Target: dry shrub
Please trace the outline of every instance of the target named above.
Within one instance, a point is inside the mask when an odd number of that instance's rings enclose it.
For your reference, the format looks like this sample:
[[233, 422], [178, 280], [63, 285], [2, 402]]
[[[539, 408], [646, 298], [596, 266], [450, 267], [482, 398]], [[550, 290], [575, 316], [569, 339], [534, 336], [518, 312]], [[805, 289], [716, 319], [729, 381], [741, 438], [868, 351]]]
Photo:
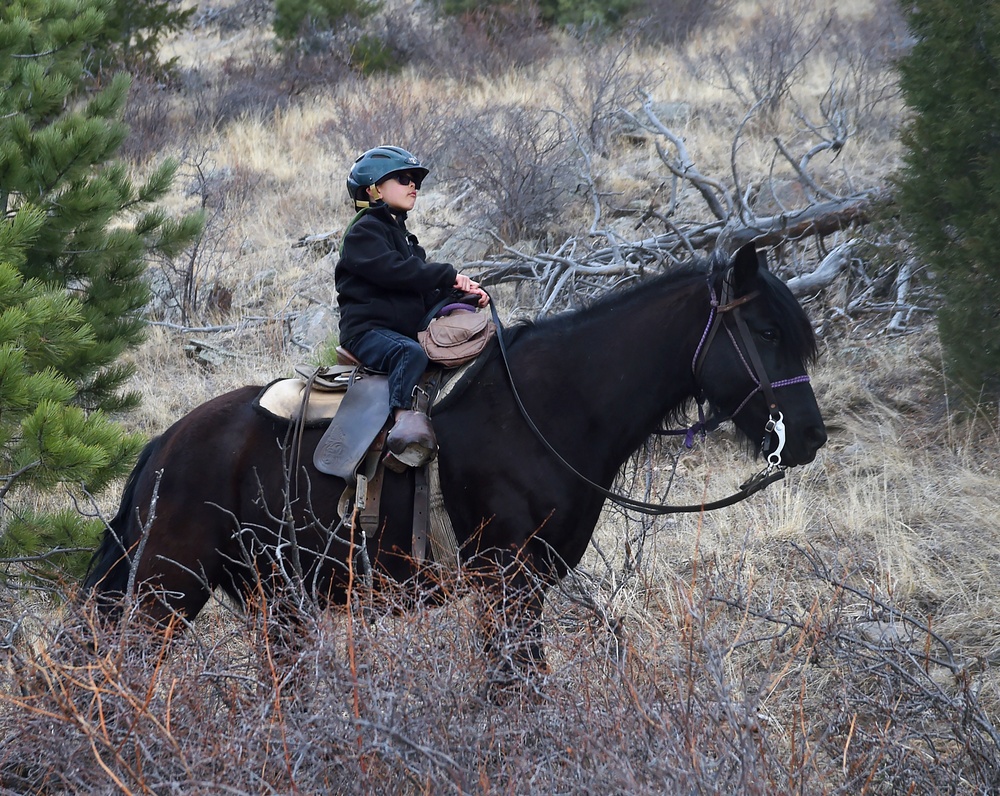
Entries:
[[[609, 573], [583, 570], [552, 594], [544, 628], [553, 671], [498, 689], [490, 687], [490, 671], [479, 649], [474, 599], [458, 599], [441, 608], [412, 608], [407, 595], [391, 591], [376, 601], [356, 596], [353, 609], [302, 614], [295, 646], [277, 644], [273, 625], [292, 605], [275, 602], [252, 609], [244, 622], [222, 604], [168, 644], [135, 625], [104, 630], [81, 610], [32, 655], [9, 643], [3, 651], [9, 664], [0, 697], [0, 778], [13, 792], [165, 792], [250, 794], [264, 792], [507, 793], [512, 783], [529, 783], [533, 792], [723, 793], [991, 793], [998, 781], [998, 735], [976, 694], [981, 673], [958, 658], [926, 624], [903, 613], [873, 585], [835, 574], [816, 553], [788, 546], [783, 572], [762, 578], [744, 558], [698, 560], [688, 576], [650, 583], [640, 571], [629, 575], [643, 596], [645, 622], [624, 621], [603, 588]], [[791, 599], [788, 577], [813, 577], [812, 602]], [[96, 639], [97, 653], [83, 651]]]
[[834, 14], [820, 42], [820, 47], [830, 62], [830, 86], [820, 102], [826, 118], [841, 118], [853, 133], [887, 139], [895, 135], [900, 103], [894, 63], [909, 48], [909, 35], [899, 5], [891, 0], [878, 0], [872, 16], [862, 19], [844, 19]]
[[494, 229], [506, 240], [539, 239], [569, 203], [569, 199], [578, 185], [578, 169], [570, 136], [560, 116], [517, 105], [508, 105], [492, 109], [492, 125], [484, 125], [471, 119], [457, 131], [456, 149], [460, 154], [453, 164], [452, 172], [456, 180], [468, 187], [468, 209], [478, 212], [481, 224]]
[[231, 58], [218, 69], [211, 80], [203, 80], [200, 75], [193, 74], [185, 92], [190, 98], [194, 122], [201, 129], [212, 129], [237, 119], [248, 113], [266, 116], [275, 109], [287, 105], [291, 94], [287, 71], [287, 62], [270, 52], [260, 50], [247, 57]]
[[188, 195], [196, 200], [198, 208], [205, 213], [205, 228], [199, 239], [181, 255], [173, 258], [160, 258], [152, 263], [147, 273], [154, 297], [147, 310], [151, 320], [170, 322], [183, 325], [196, 325], [224, 319], [231, 311], [238, 279], [232, 274], [234, 263], [225, 255], [239, 244], [231, 239], [237, 231], [232, 222], [233, 218], [243, 216], [255, 195], [262, 176], [247, 168], [219, 169], [214, 167], [209, 152], [205, 151], [188, 158], [181, 166], [180, 176], [188, 181]]
[[129, 134], [119, 151], [121, 159], [135, 163], [141, 163], [157, 153], [164, 151], [169, 145], [177, 142], [178, 131], [172, 123], [175, 102], [172, 89], [151, 75], [136, 74], [133, 78], [128, 101], [126, 105], [123, 119], [129, 127]]
[[707, 58], [689, 61], [690, 68], [697, 77], [728, 90], [747, 108], [757, 106], [760, 110], [759, 115], [765, 126], [773, 128], [777, 123], [777, 117], [804, 67], [804, 63], [822, 39], [832, 17], [817, 16], [812, 5], [801, 0], [786, 0], [773, 6], [760, 5], [751, 19], [747, 20], [744, 31], [732, 44], [720, 43], [714, 47]]
[[555, 49], [555, 43], [540, 23], [534, 4], [491, 4], [443, 20], [422, 53], [414, 53], [415, 60], [437, 73], [469, 80], [484, 76], [500, 77], [512, 70], [525, 70], [544, 61]]
[[705, 30], [718, 23], [734, 10], [736, 3], [732, 0], [642, 0], [630, 16], [641, 20], [639, 27], [643, 41], [654, 44], [663, 43], [674, 45], [680, 44], [699, 31]]
[[292, 52], [284, 54], [276, 52], [269, 41], [261, 40], [244, 52], [229, 57], [219, 66], [211, 70], [191, 69], [184, 77], [182, 92], [187, 111], [184, 123], [206, 133], [246, 116], [267, 118], [277, 110], [288, 107], [301, 95], [335, 85], [353, 74], [345, 58], [330, 57], [329, 53], [314, 55]]
[[132, 131], [121, 150], [122, 158], [140, 163], [154, 153], [186, 148], [194, 138], [214, 133], [217, 129], [246, 115], [267, 116], [277, 109], [288, 106], [295, 96], [314, 85], [335, 83], [347, 70], [338, 60], [282, 57], [272, 50], [269, 43], [257, 41], [237, 56], [230, 56], [220, 65], [209, 67], [193, 66], [180, 73], [175, 84], [166, 85], [154, 78], [140, 74], [135, 77], [124, 117]]
[[637, 89], [653, 83], [653, 74], [635, 48], [637, 32], [612, 42], [582, 40], [573, 63], [579, 71], [564, 73], [556, 82], [563, 100], [563, 107], [590, 151], [598, 154], [605, 158], [609, 157], [613, 131], [620, 126], [619, 111], [634, 102]]
[[[346, 91], [335, 99], [335, 105], [325, 123], [320, 126], [317, 136], [329, 149], [337, 150], [344, 149], [356, 157], [367, 149], [384, 144], [400, 146], [414, 153], [431, 168], [428, 185], [442, 179], [441, 172], [453, 155], [455, 130], [461, 119], [473, 112], [458, 92], [429, 84], [416, 87], [396, 80], [371, 78], [356, 85], [357, 91]], [[350, 163], [346, 162], [343, 174], [345, 181]]]
[[220, 36], [227, 37], [247, 29], [260, 28], [268, 29], [272, 26], [274, 12], [272, 0], [236, 0], [234, 1], [199, 8], [194, 17], [191, 29], [195, 30], [199, 29], [217, 31]]

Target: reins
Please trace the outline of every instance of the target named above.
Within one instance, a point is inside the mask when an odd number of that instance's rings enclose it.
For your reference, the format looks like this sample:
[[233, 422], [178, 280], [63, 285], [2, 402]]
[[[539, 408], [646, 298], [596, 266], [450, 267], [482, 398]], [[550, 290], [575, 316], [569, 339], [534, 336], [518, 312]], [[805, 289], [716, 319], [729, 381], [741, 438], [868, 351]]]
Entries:
[[[529, 415], [518, 392], [509, 360], [501, 322], [491, 296], [490, 305], [493, 321], [498, 331], [497, 338], [501, 355], [515, 401], [524, 420], [543, 446], [575, 477], [617, 505], [649, 515], [664, 515], [678, 513], [697, 513], [719, 509], [741, 502], [773, 483], [784, 478], [786, 467], [781, 464], [781, 452], [785, 440], [783, 419], [772, 388], [809, 381], [807, 375], [772, 383], [768, 377], [739, 308], [759, 295], [759, 290], [736, 298], [732, 298], [732, 286], [727, 279], [731, 270], [723, 277], [723, 294], [717, 298], [710, 283], [712, 311], [692, 363], [692, 368], [699, 391], [698, 402], [700, 411], [704, 398], [698, 379], [703, 362], [720, 326], [724, 326], [736, 350], [756, 383], [755, 387], [730, 417], [737, 415], [758, 391], [763, 392], [768, 404], [770, 416], [765, 428], [765, 440], [769, 447], [772, 431], [779, 442], [773, 451], [766, 448], [768, 465], [739, 486], [738, 491], [727, 497], [710, 502], [676, 506], [640, 501], [604, 488], [581, 473], [560, 454], [545, 437]], [[749, 360], [748, 364], [731, 330], [722, 322], [723, 314], [732, 312]], [[709, 421], [699, 421], [699, 428], [716, 427], [727, 418], [714, 418]], [[689, 429], [684, 432], [690, 437], [694, 429]]]

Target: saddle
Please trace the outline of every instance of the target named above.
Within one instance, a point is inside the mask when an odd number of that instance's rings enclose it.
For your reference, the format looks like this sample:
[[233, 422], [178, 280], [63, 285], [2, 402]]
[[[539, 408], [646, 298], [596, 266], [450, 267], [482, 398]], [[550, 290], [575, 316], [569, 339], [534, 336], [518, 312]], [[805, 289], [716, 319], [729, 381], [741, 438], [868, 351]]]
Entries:
[[315, 464], [321, 472], [352, 480], [357, 466], [375, 438], [386, 424], [390, 414], [387, 380], [386, 375], [366, 371], [358, 365], [339, 364], [326, 367], [296, 366], [296, 377], [277, 380], [266, 386], [254, 403], [256, 409], [273, 418], [306, 427], [325, 427], [323, 450], [317, 452]]
[[313, 464], [321, 472], [339, 477], [346, 481], [355, 481], [358, 466], [376, 439], [388, 424], [391, 412], [387, 377], [383, 374], [371, 373], [356, 367], [336, 412], [314, 452]]
[[[366, 453], [377, 443], [382, 432], [387, 430], [390, 418], [387, 380], [385, 375], [368, 371], [359, 365], [297, 366], [295, 377], [278, 379], [266, 386], [254, 402], [255, 409], [276, 421], [326, 430], [314, 457], [317, 467], [321, 472], [352, 480]], [[434, 377], [422, 387], [427, 393], [432, 407], [436, 408], [457, 398], [482, 363], [476, 360], [464, 366], [444, 372], [431, 368], [427, 378]]]
[[[352, 523], [357, 522], [363, 531], [376, 531], [379, 523], [379, 504], [385, 467], [382, 454], [392, 417], [387, 376], [368, 369], [347, 350], [337, 346], [337, 365], [320, 367], [297, 366], [297, 377], [275, 381], [264, 390], [255, 402], [257, 408], [274, 417], [288, 420], [299, 426], [315, 427], [328, 424], [314, 452], [313, 464], [320, 472], [341, 478], [347, 484], [337, 509], [342, 517], [351, 514]], [[436, 461], [414, 469], [413, 558], [418, 561], [424, 560], [430, 542], [436, 561], [454, 563], [457, 559], [457, 541], [441, 499], [437, 476], [437, 465]], [[488, 357], [481, 356], [494, 335], [489, 335], [471, 359], [463, 364], [453, 361], [432, 364], [420, 383], [421, 410], [429, 415], [436, 398], [454, 400]]]
[[[383, 461], [383, 451], [391, 419], [388, 383], [385, 375], [368, 371], [342, 349], [338, 351], [338, 365], [325, 367], [297, 367], [295, 377], [278, 380], [267, 386], [254, 402], [255, 409], [277, 421], [287, 422], [297, 429], [327, 426], [313, 456], [314, 466], [321, 472], [341, 478], [346, 483], [338, 507], [339, 515], [364, 533], [376, 533], [379, 526], [382, 485], [386, 467]], [[457, 540], [441, 499], [437, 475], [437, 465], [435, 461], [413, 470], [414, 488], [412, 556], [418, 562], [426, 559], [429, 542], [435, 562], [454, 564], [458, 559]], [[422, 389], [429, 396], [441, 370], [433, 367], [425, 376]]]

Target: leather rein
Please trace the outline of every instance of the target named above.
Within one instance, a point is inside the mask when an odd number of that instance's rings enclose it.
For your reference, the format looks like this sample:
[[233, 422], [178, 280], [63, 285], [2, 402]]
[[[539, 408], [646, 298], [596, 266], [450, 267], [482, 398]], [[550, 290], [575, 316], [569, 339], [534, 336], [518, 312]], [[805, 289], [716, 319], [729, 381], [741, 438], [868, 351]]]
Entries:
[[[513, 395], [522, 416], [539, 441], [575, 477], [617, 505], [649, 515], [662, 515], [678, 513], [696, 513], [724, 508], [742, 501], [784, 477], [786, 468], [781, 462], [781, 454], [785, 441], [785, 426], [773, 388], [809, 382], [808, 374], [772, 383], [769, 379], [740, 308], [758, 296], [759, 290], [734, 298], [729, 269], [723, 277], [721, 296], [717, 296], [710, 280], [711, 313], [693, 359], [692, 370], [699, 393], [696, 398], [700, 411], [705, 399], [700, 380], [702, 366], [720, 327], [724, 328], [737, 353], [756, 385], [731, 415], [700, 422], [686, 432], [690, 438], [694, 430], [707, 431], [738, 414], [758, 391], [763, 393], [769, 407], [769, 419], [765, 425], [764, 450], [767, 455], [767, 466], [740, 485], [739, 490], [728, 497], [710, 502], [676, 506], [640, 501], [607, 489], [588, 478], [573, 467], [549, 442], [531, 419], [518, 393], [508, 358], [502, 325], [491, 297], [490, 306], [493, 320], [498, 329], [497, 340]], [[730, 328], [723, 320], [726, 314], [732, 314], [743, 348]], [[778, 441], [773, 451], [770, 447], [772, 432]]]

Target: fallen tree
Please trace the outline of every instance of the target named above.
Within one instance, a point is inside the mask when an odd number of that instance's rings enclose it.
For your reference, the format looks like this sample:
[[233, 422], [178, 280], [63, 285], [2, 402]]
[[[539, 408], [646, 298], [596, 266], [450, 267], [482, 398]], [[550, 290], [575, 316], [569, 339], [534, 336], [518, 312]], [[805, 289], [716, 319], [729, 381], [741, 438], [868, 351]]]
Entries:
[[[776, 157], [788, 163], [795, 176], [793, 181], [805, 203], [795, 207], [779, 207], [779, 212], [758, 216], [753, 199], [762, 187], [742, 184], [736, 158], [742, 133], [758, 106], [750, 110], [737, 132], [732, 145], [731, 177], [728, 181], [704, 175], [692, 160], [682, 138], [659, 120], [648, 95], [642, 104], [644, 119], [623, 111], [634, 129], [639, 128], [654, 138], [658, 155], [671, 176], [672, 194], [662, 207], [649, 206], [637, 219], [636, 229], [657, 221], [663, 225], [664, 232], [635, 241], [625, 240], [601, 225], [603, 210], [587, 157], [583, 182], [590, 185], [595, 212], [589, 232], [568, 239], [554, 251], [530, 251], [498, 241], [502, 249], [497, 256], [465, 264], [487, 286], [527, 282], [538, 292], [536, 308], [540, 314], [579, 303], [587, 297], [648, 274], [662, 272], [699, 254], [722, 248], [729, 252], [752, 240], [765, 247], [784, 247], [819, 239], [822, 251], [825, 238], [869, 224], [877, 204], [885, 202], [884, 192], [877, 186], [842, 196], [819, 184], [809, 168], [813, 159], [822, 152], [840, 152], [847, 140], [846, 130], [833, 124], [812, 127], [836, 131], [796, 158], [782, 141], [775, 139]], [[797, 296], [811, 295], [828, 287], [849, 265], [856, 247], [851, 238], [836, 242], [814, 271], [795, 275], [787, 282]], [[690, 188], [703, 200], [711, 220], [685, 223], [677, 218], [681, 192]]]

